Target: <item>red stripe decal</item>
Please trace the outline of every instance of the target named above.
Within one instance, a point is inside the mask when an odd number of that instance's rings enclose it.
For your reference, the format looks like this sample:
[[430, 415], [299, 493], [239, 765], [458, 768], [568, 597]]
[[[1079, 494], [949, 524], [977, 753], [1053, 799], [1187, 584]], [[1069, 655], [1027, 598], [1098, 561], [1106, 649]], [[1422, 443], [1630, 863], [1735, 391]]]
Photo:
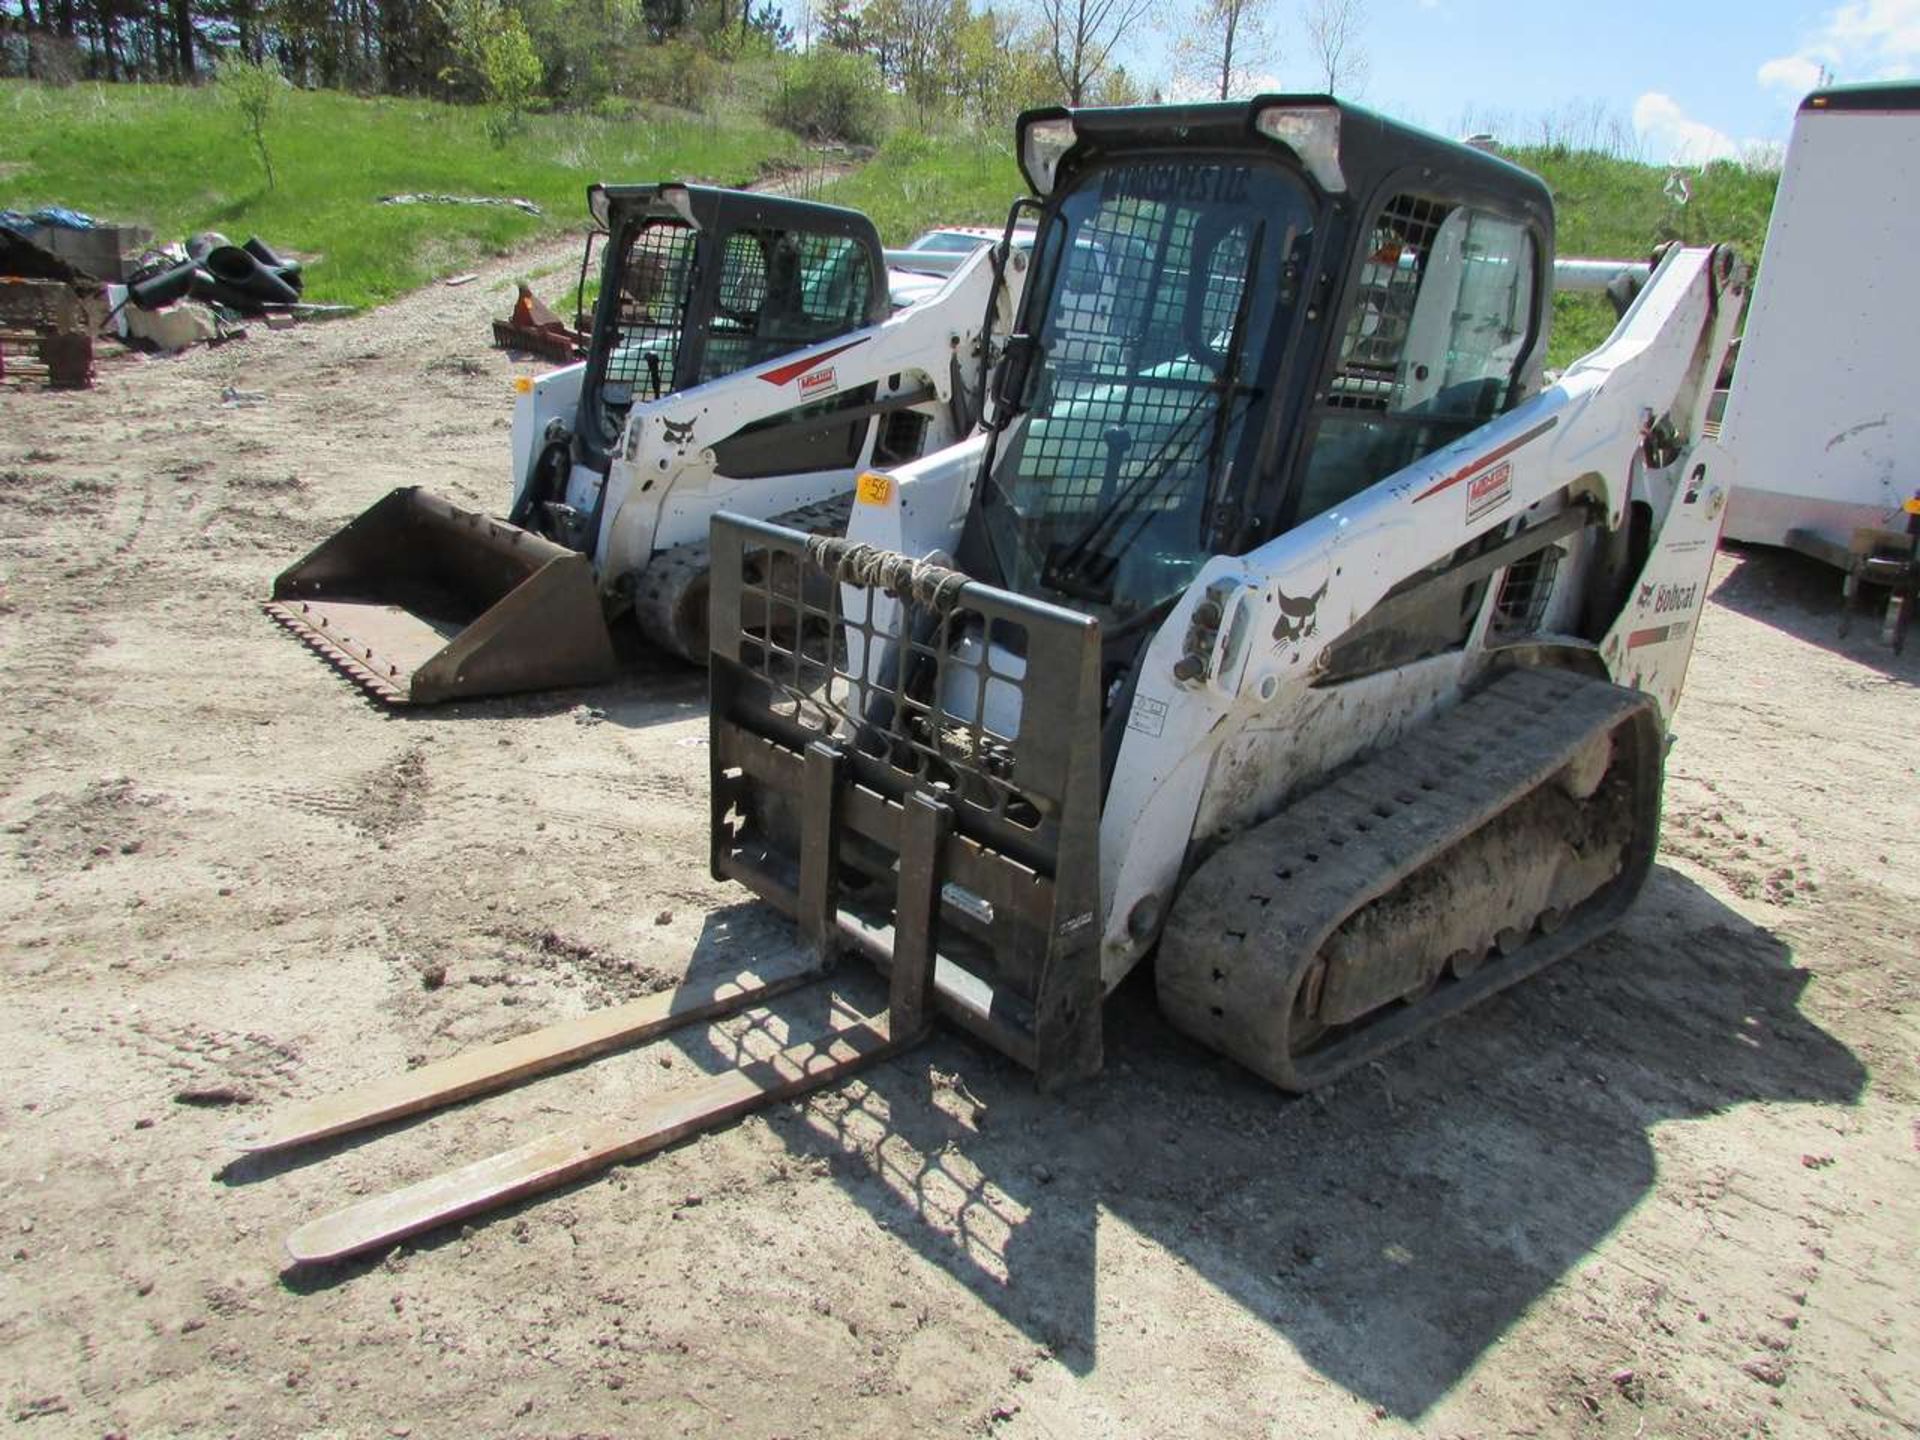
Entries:
[[1448, 489], [1490, 466], [1557, 426], [1557, 417], [1549, 417], [1546, 421], [1503, 445], [1471, 462], [1448, 477], [1436, 483], [1415, 497], [1414, 504]]
[[1666, 627], [1655, 627], [1631, 632], [1627, 639], [1627, 649], [1632, 650], [1664, 640], [1666, 633]]
[[813, 369], [840, 354], [866, 342], [869, 337], [863, 337], [810, 357], [788, 363], [760, 373], [759, 378], [775, 386], [784, 385], [800, 375]]
[[1686, 629], [1686, 623], [1677, 623], [1664, 626], [1643, 629], [1632, 632], [1628, 635], [1626, 647], [1629, 651], [1679, 637]]

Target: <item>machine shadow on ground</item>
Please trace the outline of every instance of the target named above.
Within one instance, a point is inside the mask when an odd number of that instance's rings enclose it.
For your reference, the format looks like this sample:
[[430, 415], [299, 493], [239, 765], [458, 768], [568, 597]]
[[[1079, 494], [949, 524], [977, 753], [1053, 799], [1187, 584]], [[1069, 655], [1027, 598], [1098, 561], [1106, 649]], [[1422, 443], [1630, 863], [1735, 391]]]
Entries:
[[1833, 568], [1793, 551], [1727, 542], [1724, 550], [1738, 562], [1711, 594], [1712, 601], [1801, 640], [1908, 684], [1920, 684], [1920, 640], [1910, 640], [1904, 653], [1898, 655], [1880, 638], [1887, 592], [1881, 587], [1863, 587], [1864, 603], [1856, 603], [1843, 636], [1841, 619], [1848, 613], [1842, 599], [1843, 575]]
[[[1136, 1238], [1163, 1250], [1282, 1337], [1317, 1371], [1373, 1404], [1415, 1420], [1449, 1392], [1511, 1325], [1575, 1266], [1654, 1188], [1653, 1128], [1753, 1101], [1851, 1104], [1867, 1081], [1862, 1062], [1797, 1008], [1807, 978], [1786, 946], [1671, 869], [1660, 867], [1623, 930], [1391, 1057], [1307, 1099], [1289, 1098], [1174, 1035], [1155, 1012], [1150, 982], [1139, 976], [1109, 1002], [1106, 1073], [1056, 1096], [1037, 1095], [1023, 1070], [950, 1034], [802, 1105], [775, 1110], [772, 1127], [796, 1152], [815, 1157], [886, 1232], [941, 1268], [1079, 1375], [1099, 1367], [1101, 1329], [1125, 1322], [1128, 1298], [1098, 1284], [1100, 1250]], [[695, 1062], [713, 1069], [735, 1057], [690, 1036], [680, 1042]], [[806, 1015], [795, 1026], [808, 1034], [826, 1017]]]
[[612, 626], [617, 669], [613, 678], [601, 684], [576, 686], [511, 695], [485, 696], [428, 706], [388, 706], [367, 696], [367, 703], [405, 721], [458, 720], [546, 719], [574, 713], [633, 731], [676, 722], [705, 717], [708, 692], [706, 671], [650, 646], [629, 619]]
[[[1458, 1384], [1508, 1329], [1588, 1255], [1655, 1187], [1654, 1128], [1751, 1102], [1855, 1103], [1868, 1080], [1861, 1060], [1799, 1011], [1807, 976], [1784, 943], [1663, 865], [1621, 930], [1399, 1052], [1307, 1098], [1289, 1097], [1176, 1035], [1157, 1014], [1149, 976], [1139, 973], [1108, 1002], [1104, 1074], [1054, 1095], [1041, 1095], [1019, 1066], [943, 1028], [924, 1046], [769, 1115], [770, 1129], [795, 1154], [814, 1160], [887, 1236], [937, 1266], [1075, 1374], [1091, 1375], [1101, 1364], [1101, 1335], [1129, 1322], [1130, 1297], [1100, 1280], [1102, 1250], [1125, 1243], [1156, 1248], [1288, 1343], [1313, 1369], [1369, 1403], [1416, 1421]], [[709, 1072], [886, 1004], [881, 980], [850, 963], [835, 982], [780, 997], [753, 1027], [680, 1031], [668, 1042]], [[792, 928], [766, 907], [740, 903], [710, 915], [688, 972], [695, 981], [798, 955]], [[419, 1122], [417, 1118], [280, 1157], [235, 1161], [218, 1179], [250, 1184]], [[348, 1283], [382, 1263], [376, 1256], [284, 1275], [298, 1294]], [[472, 1224], [505, 1224], [552, 1193], [494, 1211]], [[428, 1253], [461, 1238], [455, 1226], [407, 1242]]]

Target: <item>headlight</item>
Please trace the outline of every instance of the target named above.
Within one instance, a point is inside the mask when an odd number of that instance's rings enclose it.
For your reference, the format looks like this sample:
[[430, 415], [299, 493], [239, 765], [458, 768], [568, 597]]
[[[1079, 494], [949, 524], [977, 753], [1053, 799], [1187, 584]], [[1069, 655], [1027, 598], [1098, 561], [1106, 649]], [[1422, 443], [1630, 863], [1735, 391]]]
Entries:
[[1035, 119], [1023, 124], [1020, 135], [1020, 154], [1023, 173], [1037, 195], [1046, 197], [1053, 189], [1060, 160], [1075, 144], [1077, 138], [1072, 119], [1066, 115], [1053, 118]]
[[604, 186], [596, 183], [589, 186], [588, 193], [588, 208], [595, 225], [602, 231], [609, 230], [610, 203]]
[[662, 186], [658, 192], [658, 201], [667, 206], [690, 227], [699, 228], [694, 215], [689, 188], [684, 184], [675, 183]]
[[1333, 106], [1272, 107], [1259, 111], [1255, 129], [1285, 146], [1296, 156], [1322, 189], [1330, 193], [1344, 193], [1347, 187], [1340, 163], [1340, 111]]

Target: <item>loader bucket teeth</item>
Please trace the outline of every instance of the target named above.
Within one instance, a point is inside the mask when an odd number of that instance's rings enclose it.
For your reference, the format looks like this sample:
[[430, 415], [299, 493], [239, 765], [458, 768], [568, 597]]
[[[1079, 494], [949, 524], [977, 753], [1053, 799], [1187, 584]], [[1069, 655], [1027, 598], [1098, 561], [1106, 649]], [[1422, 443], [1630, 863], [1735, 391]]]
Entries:
[[266, 612], [376, 697], [391, 704], [419, 704], [603, 682], [615, 672], [613, 652], [588, 557], [512, 525], [459, 507], [414, 486], [395, 490], [276, 578]]

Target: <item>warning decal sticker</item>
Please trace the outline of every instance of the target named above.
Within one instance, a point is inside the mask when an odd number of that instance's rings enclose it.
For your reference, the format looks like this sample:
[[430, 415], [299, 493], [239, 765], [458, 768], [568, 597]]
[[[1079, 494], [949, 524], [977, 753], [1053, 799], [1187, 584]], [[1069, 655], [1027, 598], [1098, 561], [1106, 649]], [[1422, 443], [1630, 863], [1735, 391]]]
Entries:
[[1504, 462], [1470, 480], [1466, 493], [1466, 519], [1472, 521], [1498, 508], [1510, 498], [1512, 491], [1512, 470], [1510, 462]]

